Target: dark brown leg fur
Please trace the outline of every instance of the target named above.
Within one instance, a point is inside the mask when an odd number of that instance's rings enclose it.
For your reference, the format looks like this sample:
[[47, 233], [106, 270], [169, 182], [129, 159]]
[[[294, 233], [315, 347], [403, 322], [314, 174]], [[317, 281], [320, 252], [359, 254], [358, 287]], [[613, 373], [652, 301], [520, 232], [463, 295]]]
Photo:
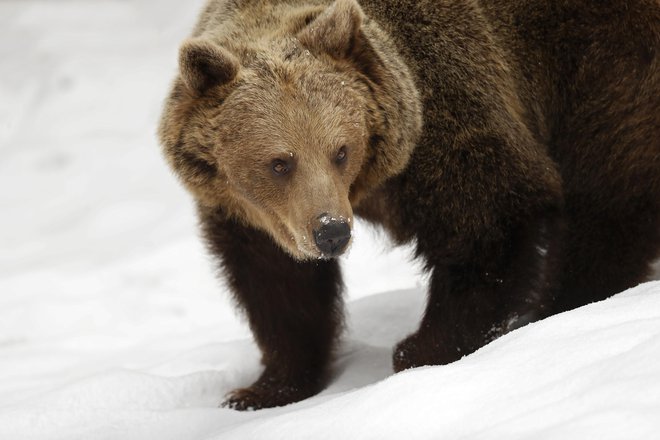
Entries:
[[660, 214], [652, 201], [630, 200], [624, 207], [604, 209], [591, 201], [579, 200], [569, 197], [567, 202], [571, 208], [571, 214], [568, 219], [569, 229], [567, 234], [566, 251], [562, 259], [563, 263], [560, 281], [561, 288], [555, 312], [566, 311], [592, 302], [601, 300], [644, 281], [650, 272], [650, 264], [657, 255], [660, 244]]
[[233, 391], [224, 402], [225, 406], [241, 410], [279, 406], [302, 400], [319, 392], [324, 386], [332, 350], [341, 322], [341, 278], [337, 261], [298, 262], [282, 251], [267, 234], [226, 219], [221, 212], [200, 212], [203, 229], [211, 251], [219, 258], [237, 301], [245, 311], [254, 336], [262, 352], [265, 369], [259, 379], [249, 387]]
[[427, 307], [418, 331], [401, 342], [394, 350], [393, 363], [395, 371], [423, 365], [433, 365], [450, 363], [468, 354], [505, 333], [548, 315], [552, 299], [551, 285], [555, 272], [561, 223], [553, 214], [515, 226], [507, 239], [490, 245], [468, 263], [435, 264], [432, 268], [431, 281]]
[[606, 36], [603, 43], [595, 42], [585, 52], [574, 79], [574, 95], [568, 102], [565, 119], [559, 126], [552, 152], [560, 164], [565, 192], [567, 235], [562, 264], [557, 312], [567, 310], [595, 301], [601, 300], [644, 281], [650, 272], [649, 266], [660, 250], [660, 65], [653, 51], [660, 47], [657, 32], [647, 28], [642, 20], [648, 20], [657, 28], [657, 8], [654, 16], [651, 10], [645, 12], [634, 33], [627, 26], [619, 25]]

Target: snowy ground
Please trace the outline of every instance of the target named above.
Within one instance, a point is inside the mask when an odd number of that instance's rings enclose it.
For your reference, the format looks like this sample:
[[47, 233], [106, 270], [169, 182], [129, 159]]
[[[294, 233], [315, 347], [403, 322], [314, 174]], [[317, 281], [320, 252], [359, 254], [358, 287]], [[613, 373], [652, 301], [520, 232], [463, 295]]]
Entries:
[[213, 277], [212, 266], [197, 237], [191, 202], [162, 162], [154, 134], [161, 103], [175, 69], [177, 45], [191, 27], [202, 1], [155, 0], [39, 1], [0, 1], [0, 439], [124, 439], [193, 440], [265, 438], [542, 438], [657, 439], [660, 422], [660, 282], [648, 283], [605, 301], [528, 326], [451, 365], [391, 374], [390, 347], [415, 327], [423, 306], [423, 284], [405, 249], [390, 251], [380, 235], [359, 225], [355, 244], [345, 263], [349, 321], [331, 385], [321, 395], [284, 408], [245, 413], [216, 408], [224, 392], [248, 384], [259, 374], [258, 353], [246, 328], [234, 314], [225, 288]]

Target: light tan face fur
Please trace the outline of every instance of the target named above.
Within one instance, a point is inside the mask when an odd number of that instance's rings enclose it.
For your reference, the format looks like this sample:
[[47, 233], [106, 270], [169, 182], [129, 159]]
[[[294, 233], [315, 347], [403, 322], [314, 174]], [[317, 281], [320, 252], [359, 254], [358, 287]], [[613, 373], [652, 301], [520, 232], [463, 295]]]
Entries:
[[[363, 103], [349, 76], [329, 70], [305, 51], [293, 62], [276, 62], [270, 57], [254, 61], [254, 65], [241, 70], [240, 78], [227, 98], [217, 109], [217, 115], [208, 120], [206, 138], [213, 141], [212, 153], [225, 180], [231, 202], [224, 204], [242, 207], [243, 215], [252, 225], [270, 233], [277, 242], [294, 257], [301, 259], [316, 258], [321, 256], [314, 242], [313, 231], [322, 215], [352, 223], [353, 215], [349, 197], [351, 186], [361, 169], [367, 141]], [[289, 172], [277, 174], [287, 168]]]
[[[353, 216], [351, 202], [356, 207], [374, 188], [406, 167], [422, 125], [420, 100], [411, 75], [402, 59], [391, 54], [396, 52], [374, 22], [365, 23], [363, 12], [355, 0], [335, 0], [331, 5], [296, 8], [287, 3], [274, 8], [271, 2], [259, 1], [246, 3], [242, 12], [228, 19], [222, 13], [220, 23], [202, 19], [193, 37], [182, 43], [179, 60], [180, 72], [164, 108], [159, 133], [166, 158], [202, 209], [221, 209], [225, 214], [270, 234], [279, 245], [297, 259], [321, 258], [312, 233], [321, 215], [352, 225]], [[285, 175], [273, 171], [277, 160], [291, 167]], [[338, 161], [339, 151], [346, 151], [345, 160]]]

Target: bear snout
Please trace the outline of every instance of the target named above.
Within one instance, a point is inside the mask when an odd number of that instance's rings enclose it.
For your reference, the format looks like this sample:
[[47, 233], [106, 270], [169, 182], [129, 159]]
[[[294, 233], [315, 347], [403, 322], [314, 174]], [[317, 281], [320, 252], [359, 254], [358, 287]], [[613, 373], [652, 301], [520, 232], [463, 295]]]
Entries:
[[323, 257], [335, 257], [342, 254], [350, 240], [351, 236], [351, 229], [349, 223], [346, 219], [332, 217], [327, 214], [323, 214], [317, 218], [317, 226], [313, 230], [313, 234], [316, 245]]

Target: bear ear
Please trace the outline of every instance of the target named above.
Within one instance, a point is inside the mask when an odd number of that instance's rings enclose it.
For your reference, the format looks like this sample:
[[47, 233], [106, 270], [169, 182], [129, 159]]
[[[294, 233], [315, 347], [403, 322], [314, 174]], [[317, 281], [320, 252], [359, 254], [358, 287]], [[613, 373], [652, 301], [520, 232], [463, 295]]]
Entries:
[[180, 48], [179, 57], [179, 67], [182, 78], [185, 84], [195, 92], [202, 93], [211, 87], [228, 83], [235, 78], [239, 69], [239, 64], [236, 58], [224, 48], [209, 41], [202, 38], [193, 38], [185, 41]]
[[335, 0], [335, 2], [323, 12], [313, 21], [299, 32], [297, 36], [300, 42], [308, 48], [325, 52], [336, 58], [345, 58], [351, 53], [363, 22], [364, 13], [356, 0]]

